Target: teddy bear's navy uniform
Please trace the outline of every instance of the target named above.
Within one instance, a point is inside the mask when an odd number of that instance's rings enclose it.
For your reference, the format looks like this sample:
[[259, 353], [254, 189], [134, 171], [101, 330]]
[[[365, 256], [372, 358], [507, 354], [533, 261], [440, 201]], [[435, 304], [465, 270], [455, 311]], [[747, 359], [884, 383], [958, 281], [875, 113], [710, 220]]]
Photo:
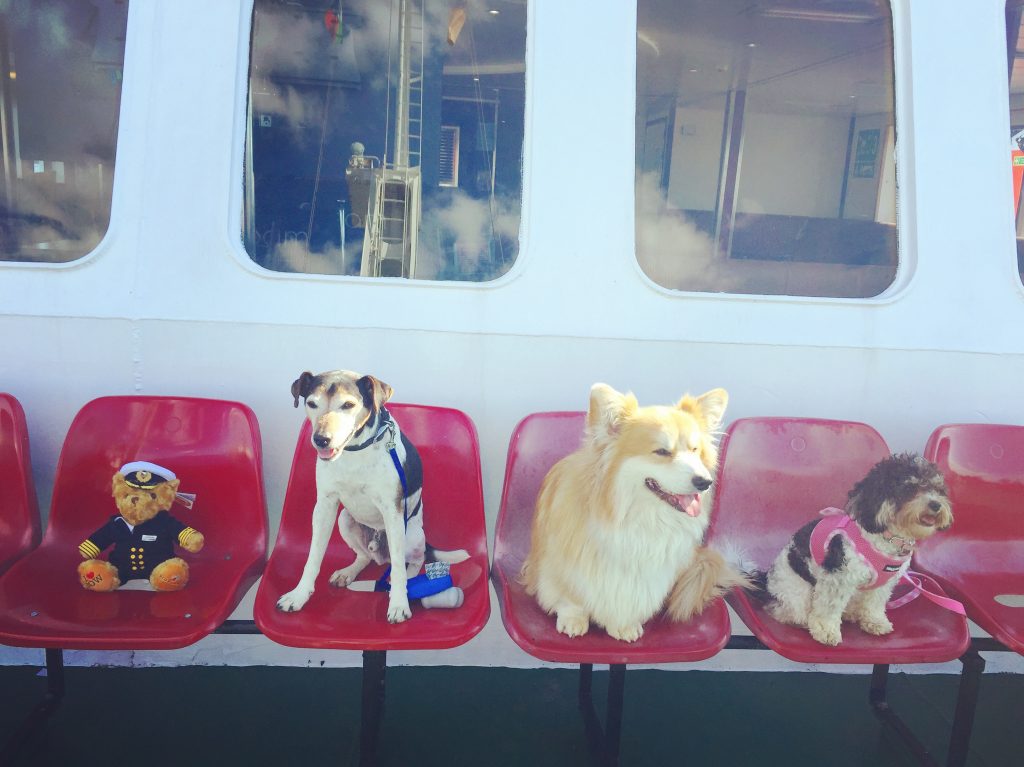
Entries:
[[184, 543], [196, 532], [166, 512], [161, 510], [155, 517], [132, 528], [121, 515], [113, 515], [108, 523], [92, 534], [78, 549], [85, 558], [95, 558], [110, 545], [115, 545], [109, 556], [110, 563], [115, 566], [123, 579], [149, 578], [153, 569], [162, 562], [175, 556], [174, 551], [175, 542]]

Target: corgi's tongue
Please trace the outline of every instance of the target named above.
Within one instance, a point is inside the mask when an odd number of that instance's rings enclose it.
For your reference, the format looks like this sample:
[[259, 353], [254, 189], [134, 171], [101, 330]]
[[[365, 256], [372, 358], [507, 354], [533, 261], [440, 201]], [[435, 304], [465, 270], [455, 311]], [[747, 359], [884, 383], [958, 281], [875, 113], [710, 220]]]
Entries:
[[687, 514], [688, 516], [696, 518], [700, 513], [701, 508], [699, 495], [695, 494], [679, 494], [675, 495], [667, 494], [670, 499], [670, 504]]
[[652, 478], [648, 478], [645, 483], [647, 487], [664, 501], [674, 508], [694, 518], [699, 517], [701, 510], [700, 495], [695, 493], [689, 494], [676, 494], [670, 493], [662, 489], [658, 483]]

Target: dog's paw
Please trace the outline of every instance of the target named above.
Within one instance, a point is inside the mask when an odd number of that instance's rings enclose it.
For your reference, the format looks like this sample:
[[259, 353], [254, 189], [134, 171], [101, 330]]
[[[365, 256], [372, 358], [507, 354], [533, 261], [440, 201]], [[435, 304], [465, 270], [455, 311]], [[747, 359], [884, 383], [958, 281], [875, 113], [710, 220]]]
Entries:
[[389, 603], [387, 615], [388, 622], [393, 624], [402, 622], [410, 618], [412, 614], [407, 597], [397, 597], [392, 593]]
[[842, 640], [841, 631], [838, 623], [825, 622], [812, 617], [808, 622], [808, 628], [812, 637], [820, 643], [831, 646], [837, 646]]
[[589, 630], [589, 619], [585, 616], [574, 614], [568, 614], [558, 613], [556, 621], [556, 627], [559, 632], [571, 637], [583, 636]]
[[277, 609], [286, 612], [300, 611], [309, 599], [313, 592], [310, 590], [298, 588], [280, 597], [276, 604]]
[[330, 576], [329, 581], [330, 585], [339, 588], [344, 588], [354, 581], [360, 572], [350, 567], [347, 567], [336, 571]]
[[608, 628], [607, 632], [612, 638], [627, 642], [634, 642], [640, 639], [644, 632], [642, 624], [636, 624], [631, 626]]
[[861, 619], [858, 623], [862, 630], [873, 635], [880, 636], [888, 634], [892, 632], [894, 628], [891, 622], [887, 618], [883, 617], [880, 619]]

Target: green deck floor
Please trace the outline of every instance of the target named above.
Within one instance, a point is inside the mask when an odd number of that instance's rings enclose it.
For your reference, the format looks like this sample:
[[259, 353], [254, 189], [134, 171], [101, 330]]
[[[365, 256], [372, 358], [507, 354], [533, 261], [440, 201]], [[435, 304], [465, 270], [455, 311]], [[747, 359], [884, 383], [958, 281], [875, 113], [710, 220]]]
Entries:
[[[360, 680], [359, 669], [236, 667], [185, 667], [152, 669], [67, 668], [67, 694], [61, 708], [22, 751], [14, 765], [140, 765], [278, 765], [290, 767], [355, 764], [358, 749]], [[811, 673], [689, 672], [632, 670], [627, 673], [621, 754], [622, 765], [878, 767], [915, 764], [909, 753], [876, 718], [867, 705], [868, 677]], [[577, 672], [563, 669], [396, 668], [387, 671], [387, 700], [380, 741], [379, 764], [415, 767], [509, 766], [535, 767], [591, 765], [576, 699]], [[969, 766], [1024, 767], [1024, 676], [991, 674], [983, 677]], [[929, 748], [944, 762], [958, 678], [952, 675], [890, 675], [890, 702]], [[32, 667], [0, 667], [0, 739], [6, 738], [43, 692], [45, 682]], [[595, 670], [594, 692], [601, 716], [608, 673]]]

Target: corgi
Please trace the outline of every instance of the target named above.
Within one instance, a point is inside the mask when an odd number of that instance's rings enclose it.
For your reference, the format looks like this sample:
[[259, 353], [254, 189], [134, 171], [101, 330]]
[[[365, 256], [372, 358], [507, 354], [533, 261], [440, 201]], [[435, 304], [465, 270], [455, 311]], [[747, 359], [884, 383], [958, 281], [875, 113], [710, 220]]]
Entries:
[[538, 496], [531, 532], [531, 547], [520, 576], [525, 589], [550, 614], [556, 615], [556, 630], [571, 637], [584, 635], [595, 622], [614, 638], [632, 643], [642, 637], [644, 623], [664, 608], [673, 620], [686, 621], [734, 585], [746, 585], [746, 578], [727, 565], [721, 555], [701, 545], [710, 518], [709, 494], [718, 460], [716, 430], [720, 427], [729, 397], [724, 389], [713, 389], [698, 397], [684, 396], [676, 405], [640, 407], [636, 398], [599, 382], [592, 387], [583, 446], [554, 465], [545, 477]]

